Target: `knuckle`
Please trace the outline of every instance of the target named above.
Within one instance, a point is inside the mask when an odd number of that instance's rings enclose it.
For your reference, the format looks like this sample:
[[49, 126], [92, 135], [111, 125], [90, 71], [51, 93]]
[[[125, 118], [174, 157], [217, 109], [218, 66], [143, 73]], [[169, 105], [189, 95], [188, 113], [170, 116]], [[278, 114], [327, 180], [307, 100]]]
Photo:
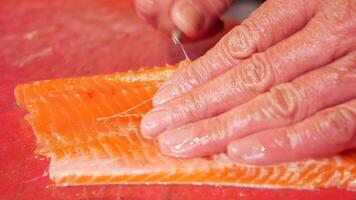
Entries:
[[202, 83], [202, 82], [199, 75], [195, 69], [189, 65], [182, 68], [168, 80], [178, 87], [181, 92], [183, 93], [191, 91], [195, 86], [197, 86]]
[[252, 29], [248, 23], [245, 23], [240, 25], [232, 30], [231, 31], [227, 36], [223, 43], [222, 47], [222, 51], [224, 55], [232, 60], [236, 60], [248, 57], [254, 52], [256, 51], [255, 40], [256, 39], [254, 36], [255, 34]]
[[228, 127], [223, 119], [218, 117], [214, 117], [216, 118], [209, 118], [207, 122], [209, 126], [211, 134], [209, 135], [213, 141], [220, 141], [228, 138], [229, 137], [230, 137], [226, 128]]
[[346, 107], [340, 107], [335, 110], [325, 114], [325, 119], [321, 121], [315, 122], [317, 127], [319, 128], [319, 134], [321, 138], [330, 143], [335, 144], [344, 144], [350, 142], [354, 139], [354, 135], [356, 132], [356, 111]]
[[252, 56], [247, 63], [242, 65], [240, 69], [235, 75], [235, 81], [240, 80], [241, 80], [242, 87], [249, 93], [253, 96], [264, 92], [270, 88], [270, 87], [274, 82], [274, 76], [273, 69], [270, 63], [266, 57], [261, 54], [257, 54], [253, 56]]
[[275, 130], [276, 136], [273, 141], [275, 145], [281, 148], [293, 150], [298, 144], [300, 140], [297, 139], [296, 136], [297, 135], [294, 130], [293, 130], [283, 127], [284, 128], [279, 128]]
[[[209, 79], [211, 73], [209, 69], [209, 67], [201, 67], [194, 65], [195, 66], [189, 65], [186, 68], [185, 66], [185, 70], [184, 74], [186, 75], [186, 81], [190, 83], [188, 84], [192, 87], [197, 86], [202, 84], [208, 79]], [[187, 88], [190, 89], [192, 88]]]
[[186, 114], [189, 119], [199, 119], [203, 117], [204, 113], [207, 113], [206, 109], [206, 102], [205, 95], [196, 95], [191, 93], [187, 93], [183, 98], [184, 98], [183, 103], [179, 104], [181, 108], [179, 109], [183, 111], [181, 112]]
[[[300, 99], [300, 95], [296, 88], [290, 83], [286, 84], [282, 84], [278, 86], [271, 88], [270, 92], [267, 95], [267, 101], [265, 101], [267, 105], [265, 109], [269, 110], [269, 114], [276, 118], [280, 119], [287, 120], [291, 123], [296, 121], [299, 119], [303, 109], [302, 108], [303, 106]], [[271, 107], [271, 110], [267, 109]]]

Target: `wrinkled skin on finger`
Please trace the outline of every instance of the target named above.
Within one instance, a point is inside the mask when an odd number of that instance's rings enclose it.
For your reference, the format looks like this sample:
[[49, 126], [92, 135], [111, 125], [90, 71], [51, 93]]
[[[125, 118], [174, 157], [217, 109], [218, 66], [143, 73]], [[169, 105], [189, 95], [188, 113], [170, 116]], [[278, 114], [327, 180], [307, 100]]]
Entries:
[[352, 0], [332, 0], [318, 1], [296, 0], [268, 0], [240, 25], [236, 27], [223, 38], [209, 51], [203, 56], [177, 71], [160, 89], [153, 99], [155, 107], [145, 115], [141, 123], [141, 130], [144, 137], [158, 140], [163, 153], [173, 156], [186, 157], [206, 156], [216, 153], [226, 152], [233, 160], [251, 164], [270, 164], [331, 155], [356, 147], [356, 2]]

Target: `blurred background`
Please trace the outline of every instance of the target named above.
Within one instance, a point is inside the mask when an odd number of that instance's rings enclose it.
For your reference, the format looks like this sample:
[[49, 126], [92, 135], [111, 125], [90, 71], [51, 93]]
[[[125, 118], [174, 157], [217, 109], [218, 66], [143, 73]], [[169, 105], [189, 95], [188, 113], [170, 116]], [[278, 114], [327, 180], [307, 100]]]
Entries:
[[263, 0], [237, 0], [230, 8], [225, 15], [231, 18], [236, 19], [240, 21], [242, 21], [248, 17], [250, 13], [256, 9], [260, 4], [264, 2]]

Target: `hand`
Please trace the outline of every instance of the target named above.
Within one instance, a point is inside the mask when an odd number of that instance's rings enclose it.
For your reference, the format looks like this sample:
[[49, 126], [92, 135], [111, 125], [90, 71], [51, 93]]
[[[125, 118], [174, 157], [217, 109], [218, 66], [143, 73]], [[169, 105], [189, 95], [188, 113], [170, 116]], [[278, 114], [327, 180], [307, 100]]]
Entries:
[[171, 33], [176, 27], [187, 36], [191, 38], [195, 38], [204, 36], [213, 30], [217, 23], [220, 15], [226, 10], [233, 1], [234, 0], [135, 0], [135, 3], [139, 16], [144, 19], [152, 25], [164, 31]]
[[220, 42], [203, 56], [176, 72], [160, 89], [154, 97], [154, 107], [143, 119], [141, 123], [142, 135], [147, 138], [157, 138], [162, 152], [169, 155], [187, 157], [205, 156], [226, 151], [230, 158], [236, 161], [253, 164], [269, 164], [309, 158], [328, 156], [356, 147], [356, 0], [269, 0], [262, 5], [246, 20], [222, 38]]

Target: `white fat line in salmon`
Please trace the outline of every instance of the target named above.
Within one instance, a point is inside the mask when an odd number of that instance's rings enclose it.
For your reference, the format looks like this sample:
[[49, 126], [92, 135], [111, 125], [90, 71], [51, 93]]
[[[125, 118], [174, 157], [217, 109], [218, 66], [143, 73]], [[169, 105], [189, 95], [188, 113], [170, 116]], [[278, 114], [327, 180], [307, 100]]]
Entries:
[[128, 117], [141, 117], [144, 115], [142, 114], [134, 114], [136, 113], [128, 114], [128, 112], [129, 112], [151, 101], [152, 101], [153, 97], [150, 98], [128, 109], [116, 114], [109, 116], [103, 117], [99, 117], [95, 119], [98, 121], [105, 120], [114, 118], [119, 117], [119, 118]]

